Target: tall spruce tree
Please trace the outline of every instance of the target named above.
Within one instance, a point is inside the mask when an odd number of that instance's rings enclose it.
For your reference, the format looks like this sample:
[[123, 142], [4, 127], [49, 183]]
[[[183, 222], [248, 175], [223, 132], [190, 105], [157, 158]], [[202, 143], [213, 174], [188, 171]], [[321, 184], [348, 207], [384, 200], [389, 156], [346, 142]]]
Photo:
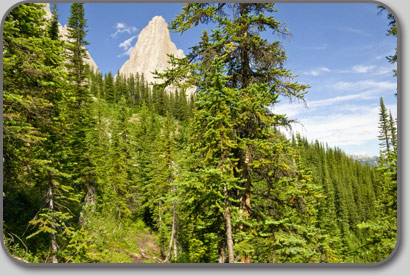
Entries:
[[84, 208], [90, 203], [88, 199], [95, 199], [94, 193], [95, 191], [95, 170], [91, 158], [91, 153], [87, 144], [91, 135], [94, 130], [95, 123], [91, 107], [92, 100], [90, 91], [88, 87], [88, 75], [89, 77], [88, 67], [83, 60], [87, 59], [85, 46], [89, 44], [86, 40], [87, 27], [84, 7], [82, 3], [73, 3], [70, 7], [70, 16], [68, 20], [68, 36], [69, 40], [67, 44], [68, 61], [66, 65], [71, 86], [71, 97], [72, 101], [69, 108], [71, 113], [71, 127], [70, 131], [69, 142], [71, 149], [70, 155], [71, 159], [69, 164], [67, 164], [68, 169], [72, 171], [73, 176], [73, 180], [76, 185], [79, 192], [85, 193], [83, 207]]
[[[232, 108], [237, 99], [238, 95], [233, 89], [226, 87], [228, 79], [223, 73], [223, 63], [222, 58], [216, 57], [209, 71], [204, 68], [204, 77], [199, 86], [197, 108], [193, 118], [191, 140], [188, 154], [196, 157], [189, 166], [189, 172], [181, 187], [192, 205], [187, 208], [202, 209], [202, 213], [194, 215], [197, 219], [204, 222], [208, 233], [214, 232], [223, 242], [219, 244], [219, 253], [227, 252], [229, 263], [233, 263], [235, 259], [233, 235], [233, 208], [232, 204], [235, 189], [239, 187], [239, 178], [235, 177], [234, 171], [238, 169], [232, 152], [237, 146], [233, 130], [234, 122]], [[192, 261], [198, 260], [195, 251], [191, 251]], [[213, 229], [212, 225], [216, 223], [220, 224]], [[197, 237], [191, 242], [200, 242]], [[224, 256], [218, 261], [225, 262]], [[222, 236], [218, 229], [223, 229]]]
[[389, 129], [391, 137], [392, 151], [397, 154], [397, 142], [398, 144], [397, 135], [397, 131], [396, 122], [393, 118], [391, 111], [389, 113]]
[[48, 26], [48, 34], [51, 39], [56, 40], [58, 39], [59, 35], [58, 23], [58, 19], [57, 4], [55, 3], [53, 3], [51, 13], [52, 11], [52, 17]]
[[391, 135], [390, 126], [389, 115], [387, 110], [384, 104], [383, 98], [381, 96], [380, 101], [379, 123], [379, 136], [380, 144], [382, 155], [386, 155], [392, 150], [391, 145]]
[[114, 102], [115, 101], [114, 82], [111, 72], [110, 72], [104, 76], [104, 93], [106, 101], [110, 102]]
[[[208, 68], [204, 70], [213, 70], [209, 63], [213, 56], [218, 56], [227, 69], [226, 76], [228, 77], [227, 86], [238, 91], [240, 96], [236, 104], [238, 115], [233, 125], [237, 137], [238, 147], [230, 152], [238, 159], [238, 170], [234, 171], [235, 176], [243, 180], [238, 190], [240, 205], [240, 231], [246, 234], [251, 210], [252, 179], [258, 175], [252, 167], [269, 166], [268, 158], [273, 157], [268, 154], [262, 163], [256, 156], [266, 153], [262, 149], [266, 146], [266, 142], [272, 134], [268, 129], [275, 126], [288, 124], [285, 115], [272, 114], [267, 107], [276, 104], [279, 95], [294, 98], [303, 99], [304, 91], [307, 87], [294, 82], [292, 73], [283, 67], [286, 58], [285, 53], [281, 48], [278, 41], [270, 42], [260, 37], [260, 32], [269, 30], [273, 33], [287, 34], [287, 32], [276, 19], [264, 14], [275, 12], [273, 4], [247, 4], [243, 3], [227, 4], [210, 4], [202, 3], [200, 4], [186, 4], [176, 19], [171, 22], [171, 28], [178, 32], [183, 32], [201, 22], [214, 22], [218, 25], [218, 29], [214, 30], [209, 37], [205, 32], [201, 42], [188, 57], [191, 61]], [[250, 262], [248, 254], [243, 251], [242, 262]], [[200, 69], [196, 75], [191, 71], [192, 76], [200, 78]], [[227, 15], [232, 11], [232, 17]]]
[[[389, 21], [388, 25], [391, 27], [387, 30], [387, 36], [392, 36], [397, 37], [397, 31], [398, 33], [396, 20], [392, 12], [382, 5], [378, 5], [379, 10], [379, 14], [383, 13], [383, 12], [387, 10], [387, 19], [389, 20]], [[386, 57], [390, 64], [395, 64], [397, 63], [397, 47], [395, 48], [395, 52], [393, 55], [389, 56]], [[397, 76], [397, 69], [394, 70], [394, 75]]]

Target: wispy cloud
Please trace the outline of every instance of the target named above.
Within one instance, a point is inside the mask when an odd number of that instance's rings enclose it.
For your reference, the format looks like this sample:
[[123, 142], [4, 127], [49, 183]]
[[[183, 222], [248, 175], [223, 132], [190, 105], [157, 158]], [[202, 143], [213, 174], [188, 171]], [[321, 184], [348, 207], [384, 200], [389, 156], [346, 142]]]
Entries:
[[128, 26], [127, 24], [119, 22], [113, 27], [115, 28], [115, 32], [110, 34], [109, 36], [111, 39], [115, 38], [119, 35], [123, 33], [125, 33], [132, 34], [137, 32], [139, 30], [134, 26]]
[[383, 55], [378, 55], [374, 58], [377, 60], [386, 59], [386, 57], [394, 55], [396, 52], [395, 50], [391, 50], [387, 52]]
[[[293, 128], [292, 132], [298, 132], [305, 136], [310, 140], [317, 140], [328, 143], [331, 146], [359, 146], [369, 142], [374, 141], [377, 145], [379, 111], [379, 105], [371, 105], [369, 106], [360, 106], [360, 108], [355, 108], [349, 109], [353, 106], [347, 106], [347, 109], [340, 112], [332, 114], [309, 116], [301, 119], [303, 126], [296, 124]], [[396, 105], [386, 105], [387, 108], [392, 111], [393, 118], [397, 116]], [[367, 154], [367, 152], [362, 152], [363, 154]], [[346, 113], [348, 109], [350, 112]]]
[[334, 113], [337, 111], [349, 114], [362, 110], [363, 106], [356, 104], [358, 101], [377, 99], [382, 95], [395, 91], [397, 85], [393, 82], [374, 81], [370, 80], [363, 80], [365, 81], [349, 82], [338, 82], [329, 86], [329, 91], [335, 90], [344, 91], [357, 91], [357, 93], [352, 93], [334, 97], [311, 101], [307, 101], [307, 109], [303, 103], [281, 103], [274, 105], [273, 112], [280, 114], [286, 114], [289, 118], [294, 118], [299, 115], [307, 116], [309, 112], [311, 114], [318, 110], [328, 110], [328, 114]]
[[[393, 72], [394, 66], [388, 67], [384, 66], [368, 65], [355, 65], [348, 69], [333, 69], [331, 73], [342, 74], [371, 74], [371, 76], [378, 76]], [[305, 72], [304, 75], [309, 75], [310, 72]]]
[[312, 101], [307, 105], [311, 108], [325, 107], [333, 105], [352, 100], [361, 100], [366, 99], [373, 98], [372, 95], [371, 91], [367, 91], [360, 93], [356, 94], [352, 94], [330, 98], [323, 99], [321, 100]]
[[128, 50], [131, 46], [132, 41], [137, 37], [136, 35], [129, 38], [130, 39], [125, 40], [119, 44], [119, 47], [125, 49], [123, 50]]
[[327, 43], [324, 43], [320, 45], [306, 46], [300, 47], [301, 49], [306, 50], [326, 50], [328, 47]]
[[370, 90], [374, 92], [378, 92], [384, 90], [394, 90], [398, 87], [396, 82], [383, 81], [365, 80], [361, 80], [363, 81], [349, 82], [341, 81], [331, 85], [333, 89], [340, 90], [350, 90], [354, 89], [356, 91]]
[[126, 56], [130, 56], [133, 49], [132, 47], [128, 49], [122, 53], [117, 56], [118, 57]]
[[131, 42], [138, 36], [136, 35], [135, 35], [131, 37], [130, 38], [125, 40], [118, 45], [119, 47], [123, 49], [124, 52], [121, 54], [117, 56], [120, 57], [127, 55], [128, 56], [130, 55], [133, 48]]
[[382, 75], [386, 74], [390, 73], [388, 74], [393, 74], [393, 69], [389, 68], [382, 67], [384, 68], [378, 68], [378, 70], [374, 73], [377, 75]]
[[308, 117], [302, 120], [303, 128], [297, 125], [296, 124], [294, 130], [306, 136], [311, 140], [317, 140], [328, 143], [331, 146], [361, 145], [371, 140], [377, 139], [378, 131], [378, 107], [363, 107], [360, 111], [348, 114], [342, 113], [335, 114], [319, 115]]
[[376, 67], [372, 65], [372, 66], [356, 65], [352, 67], [352, 69], [354, 72], [361, 73], [366, 73], [370, 71]]
[[344, 27], [339, 27], [338, 29], [339, 31], [351, 33], [356, 34], [367, 36], [371, 35], [370, 34], [363, 30], [362, 29], [354, 28], [350, 26], [342, 26]]
[[[279, 103], [273, 108], [273, 112], [281, 114], [287, 114], [288, 117], [297, 119], [300, 124], [293, 124], [291, 132], [283, 131], [289, 135], [297, 132], [306, 137], [311, 141], [316, 140], [327, 143], [332, 147], [337, 147], [348, 148], [353, 152], [362, 149], [366, 149], [372, 155], [378, 154], [373, 150], [377, 145], [379, 111], [378, 98], [382, 95], [389, 93], [396, 87], [396, 83], [385, 81], [363, 80], [354, 82], [338, 82], [328, 86], [330, 90], [333, 88], [342, 91], [357, 91], [357, 93], [341, 95], [334, 97], [310, 101], [307, 101], [308, 108], [305, 108], [302, 103]], [[393, 117], [397, 116], [396, 105], [392, 104], [385, 106], [392, 111]]]
[[[367, 91], [360, 93], [356, 94], [352, 94], [323, 99], [319, 100], [309, 101], [307, 103], [307, 109], [303, 103], [283, 103], [275, 105], [273, 112], [280, 114], [287, 114], [288, 117], [293, 117], [299, 114], [307, 112], [312, 112], [320, 108], [326, 108], [330, 106], [337, 106], [344, 102], [347, 102], [353, 100], [357, 101], [360, 100], [364, 100], [372, 98], [379, 97], [373, 95], [372, 91]], [[354, 111], [354, 106], [350, 106], [348, 112]], [[360, 109], [359, 107], [355, 110]]]
[[320, 67], [316, 69], [310, 71], [304, 72], [305, 75], [318, 76], [323, 72], [330, 72], [331, 70], [326, 67]]

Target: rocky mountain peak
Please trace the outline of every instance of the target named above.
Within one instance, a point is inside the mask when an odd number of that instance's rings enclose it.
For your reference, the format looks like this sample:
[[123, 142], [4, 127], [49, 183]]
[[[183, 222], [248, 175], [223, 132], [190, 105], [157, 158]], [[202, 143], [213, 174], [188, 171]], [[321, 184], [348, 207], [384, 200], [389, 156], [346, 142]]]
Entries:
[[[152, 73], [156, 70], [162, 72], [169, 67], [169, 59], [168, 54], [172, 54], [176, 57], [181, 58], [185, 56], [182, 50], [178, 49], [174, 43], [171, 40], [167, 24], [165, 20], [162, 16], [154, 16], [145, 28], [141, 30], [136, 43], [130, 55], [130, 57], [123, 65], [119, 71], [121, 75], [127, 76], [138, 73], [143, 74], [148, 83], [154, 82], [158, 84], [159, 80], [155, 79]], [[192, 94], [194, 90], [193, 88], [188, 90], [187, 94]]]

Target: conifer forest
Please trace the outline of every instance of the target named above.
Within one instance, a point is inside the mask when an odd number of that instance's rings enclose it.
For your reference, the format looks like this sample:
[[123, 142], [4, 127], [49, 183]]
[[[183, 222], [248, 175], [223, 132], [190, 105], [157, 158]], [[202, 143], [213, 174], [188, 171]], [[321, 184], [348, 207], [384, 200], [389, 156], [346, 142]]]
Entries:
[[[287, 137], [283, 132], [295, 123], [285, 114], [276, 114], [271, 107], [284, 98], [303, 102], [310, 85], [302, 83], [286, 66], [287, 55], [279, 40], [290, 32], [275, 18], [276, 8], [274, 4], [250, 3], [188, 3], [169, 24], [170, 31], [181, 33], [211, 21], [218, 27], [211, 31], [204, 31], [199, 42], [185, 58], [170, 57], [171, 66], [165, 72], [157, 72], [157, 78], [164, 81], [160, 84], [148, 83], [141, 74], [126, 76], [114, 72], [103, 74], [90, 68], [85, 62], [87, 44], [87, 20], [83, 4], [73, 3], [68, 21], [69, 40], [62, 40], [58, 30], [58, 10], [52, 6], [53, 18], [46, 19], [43, 5], [30, 3], [17, 6], [4, 18], [3, 33], [3, 241], [10, 255], [24, 263], [377, 263], [388, 257], [397, 245], [397, 121], [380, 97], [379, 126], [380, 153], [376, 167], [360, 163], [336, 147], [327, 146], [326, 141], [310, 141], [298, 133]], [[390, 22], [386, 29], [388, 35], [397, 36], [397, 28], [392, 14], [379, 7]], [[269, 41], [261, 36], [262, 31], [277, 34], [277, 41]], [[394, 64], [397, 60], [397, 53], [385, 60]], [[195, 94], [186, 94], [187, 87], [195, 87]]]

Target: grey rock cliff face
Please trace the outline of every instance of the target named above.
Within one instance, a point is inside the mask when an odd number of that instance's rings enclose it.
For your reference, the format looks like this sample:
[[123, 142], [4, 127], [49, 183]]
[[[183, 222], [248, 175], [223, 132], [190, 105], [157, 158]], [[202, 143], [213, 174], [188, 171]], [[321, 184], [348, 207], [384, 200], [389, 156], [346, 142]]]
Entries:
[[[181, 58], [185, 57], [183, 51], [177, 48], [175, 44], [171, 41], [167, 23], [162, 16], [155, 16], [149, 23], [140, 33], [137, 41], [130, 55], [130, 57], [123, 65], [119, 71], [121, 75], [127, 76], [138, 73], [143, 74], [148, 83], [160, 83], [162, 80], [155, 79], [152, 73], [156, 70], [162, 72], [169, 67], [169, 59], [168, 54], [173, 54], [176, 58]], [[192, 94], [195, 90], [193, 87], [187, 90], [187, 95]], [[174, 88], [167, 88], [168, 92]]]
[[[91, 70], [95, 72], [99, 72], [98, 66], [97, 66], [95, 62], [92, 58], [88, 51], [86, 51], [87, 58], [84, 61], [85, 63], [89, 65]], [[63, 26], [60, 24], [58, 24], [59, 32], [60, 36], [65, 40], [67, 41], [68, 39], [68, 28], [67, 26]], [[51, 19], [52, 18], [52, 14], [50, 8], [50, 4], [46, 2], [44, 10], [46, 11], [46, 17], [47, 19]]]

